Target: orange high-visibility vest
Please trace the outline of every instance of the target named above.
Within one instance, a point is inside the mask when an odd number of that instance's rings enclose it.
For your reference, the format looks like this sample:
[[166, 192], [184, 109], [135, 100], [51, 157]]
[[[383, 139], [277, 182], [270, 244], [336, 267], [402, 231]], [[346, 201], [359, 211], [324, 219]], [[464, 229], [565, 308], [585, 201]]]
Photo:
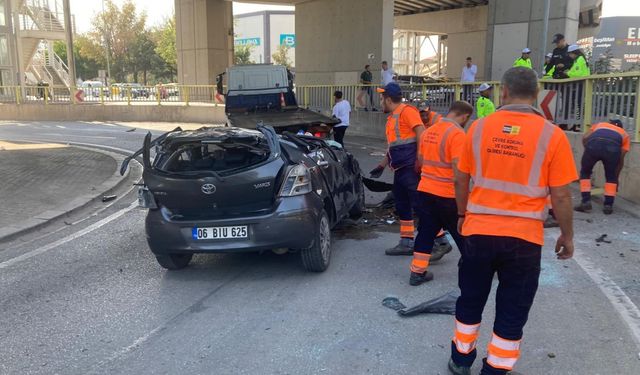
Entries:
[[599, 138], [606, 138], [618, 143], [622, 150], [628, 152], [630, 149], [630, 138], [625, 130], [615, 125], [603, 122], [593, 125], [590, 130], [592, 133], [587, 139], [587, 143], [591, 140]]
[[440, 121], [442, 120], [443, 116], [440, 114], [434, 111], [430, 111], [429, 115], [429, 119], [427, 124], [424, 125], [427, 127], [429, 127], [434, 125]]
[[[546, 198], [549, 194], [549, 187], [540, 185], [540, 176], [548, 172], [544, 168], [544, 162], [550, 140], [555, 130], [554, 126], [544, 118], [539, 116], [529, 116], [527, 126], [518, 125], [519, 121], [513, 119], [509, 112], [499, 111], [492, 116], [480, 119], [475, 128], [472, 136], [473, 158], [476, 168], [472, 176], [474, 187], [468, 203], [467, 210], [472, 213], [519, 217], [544, 221], [547, 215]], [[503, 155], [511, 156], [506, 159]]]
[[386, 125], [386, 136], [389, 147], [392, 147], [407, 144], [416, 143], [417, 141], [415, 133], [411, 126], [416, 124], [407, 124], [401, 123], [402, 118], [401, 117], [404, 110], [409, 106], [405, 104], [400, 104], [392, 113], [388, 118]]
[[[417, 190], [448, 198], [455, 198], [453, 160], [462, 150], [464, 143], [464, 130], [454, 121], [447, 118], [441, 118], [443, 119], [427, 129], [421, 137], [420, 154], [422, 164], [421, 179]], [[456, 145], [452, 141], [457, 137], [461, 137], [456, 139]], [[453, 150], [454, 146], [458, 150]]]

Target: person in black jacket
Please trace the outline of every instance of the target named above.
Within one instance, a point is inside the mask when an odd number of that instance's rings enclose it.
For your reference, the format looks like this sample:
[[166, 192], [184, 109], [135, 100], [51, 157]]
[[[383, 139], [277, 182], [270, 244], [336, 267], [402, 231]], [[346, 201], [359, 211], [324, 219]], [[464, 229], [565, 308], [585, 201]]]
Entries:
[[572, 67], [573, 61], [568, 54], [568, 45], [563, 34], [555, 34], [554, 37], [553, 42], [556, 46], [552, 53], [551, 64], [555, 68], [553, 78], [566, 78], [566, 74], [565, 71], [567, 71]]

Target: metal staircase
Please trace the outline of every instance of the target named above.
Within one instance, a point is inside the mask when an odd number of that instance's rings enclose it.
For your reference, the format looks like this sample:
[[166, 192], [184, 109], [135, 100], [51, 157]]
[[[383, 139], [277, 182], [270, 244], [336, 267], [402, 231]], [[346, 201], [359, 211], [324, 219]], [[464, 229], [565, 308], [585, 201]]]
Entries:
[[27, 84], [35, 84], [40, 81], [46, 82], [51, 86], [69, 88], [72, 83], [67, 65], [53, 50], [53, 43], [58, 40], [65, 40], [65, 26], [62, 0], [18, 0], [19, 8], [19, 36], [21, 44], [22, 69], [25, 73]]

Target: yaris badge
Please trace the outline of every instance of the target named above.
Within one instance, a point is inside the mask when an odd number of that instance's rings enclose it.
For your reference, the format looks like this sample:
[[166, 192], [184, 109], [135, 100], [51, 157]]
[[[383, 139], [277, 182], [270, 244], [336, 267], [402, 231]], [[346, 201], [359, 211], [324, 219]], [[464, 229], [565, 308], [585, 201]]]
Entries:
[[208, 195], [213, 194], [216, 192], [216, 186], [212, 184], [204, 184], [203, 186], [202, 184], [201, 190], [203, 193]]

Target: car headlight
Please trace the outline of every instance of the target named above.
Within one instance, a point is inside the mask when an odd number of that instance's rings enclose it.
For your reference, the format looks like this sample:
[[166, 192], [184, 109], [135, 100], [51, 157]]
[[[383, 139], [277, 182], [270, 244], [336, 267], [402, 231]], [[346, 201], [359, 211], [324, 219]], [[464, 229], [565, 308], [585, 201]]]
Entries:
[[308, 168], [303, 165], [299, 164], [290, 169], [281, 190], [280, 195], [282, 197], [288, 197], [302, 195], [306, 194], [312, 191], [312, 186], [310, 172]]

